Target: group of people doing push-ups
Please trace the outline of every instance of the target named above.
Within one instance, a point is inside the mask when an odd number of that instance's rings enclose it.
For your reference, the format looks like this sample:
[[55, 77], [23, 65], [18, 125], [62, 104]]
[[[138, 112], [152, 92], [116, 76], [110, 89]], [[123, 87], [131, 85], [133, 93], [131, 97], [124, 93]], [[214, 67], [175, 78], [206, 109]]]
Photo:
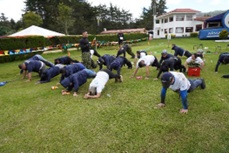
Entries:
[[[182, 113], [188, 113], [188, 103], [187, 96], [189, 92], [191, 92], [198, 87], [204, 90], [206, 86], [204, 78], [189, 79], [185, 75], [190, 65], [196, 65], [203, 69], [204, 67], [204, 55], [202, 51], [191, 54], [191, 53], [173, 44], [172, 50], [175, 51], [173, 55], [168, 53], [166, 49], [162, 51], [160, 60], [155, 56], [143, 50], [136, 51], [136, 56], [132, 51], [131, 46], [127, 44], [121, 46], [118, 51], [116, 56], [114, 55], [105, 54], [101, 56], [96, 50], [92, 50], [87, 44], [87, 37], [83, 37], [80, 43], [82, 52], [82, 63], [67, 56], [56, 58], [53, 63], [45, 59], [40, 55], [36, 55], [20, 64], [18, 66], [23, 74], [23, 78], [28, 77], [27, 81], [31, 81], [32, 77], [31, 72], [38, 72], [40, 79], [37, 83], [43, 83], [50, 82], [52, 78], [53, 78], [60, 74], [61, 75], [59, 83], [66, 89], [62, 91], [62, 95], [68, 95], [73, 89], [73, 96], [76, 96], [80, 86], [86, 83], [88, 78], [93, 78], [89, 86], [88, 91], [84, 96], [85, 99], [94, 98], [99, 98], [107, 82], [111, 79], [115, 79], [115, 82], [123, 82], [123, 77], [121, 74], [121, 69], [125, 66], [131, 70], [135, 64], [135, 69], [131, 77], [136, 77], [139, 69], [145, 67], [146, 69], [146, 74], [145, 79], [149, 79], [150, 73], [150, 66], [155, 67], [158, 71], [157, 75], [154, 80], [161, 78], [162, 87], [161, 92], [161, 100], [157, 107], [165, 107], [165, 102], [167, 89], [169, 88], [176, 92], [180, 95], [183, 108], [179, 111]], [[218, 68], [220, 64], [229, 64], [229, 53], [224, 53], [220, 55], [215, 68], [215, 72], [218, 72]], [[188, 57], [183, 65], [179, 56], [178, 55]], [[126, 53], [128, 53], [134, 61], [134, 64], [126, 58]], [[92, 60], [92, 54], [98, 57], [97, 63]], [[99, 67], [98, 72], [93, 71], [97, 66]], [[179, 72], [173, 71], [175, 70], [179, 70]], [[113, 72], [114, 69], [117, 73]], [[50, 68], [46, 68], [47, 65]]]

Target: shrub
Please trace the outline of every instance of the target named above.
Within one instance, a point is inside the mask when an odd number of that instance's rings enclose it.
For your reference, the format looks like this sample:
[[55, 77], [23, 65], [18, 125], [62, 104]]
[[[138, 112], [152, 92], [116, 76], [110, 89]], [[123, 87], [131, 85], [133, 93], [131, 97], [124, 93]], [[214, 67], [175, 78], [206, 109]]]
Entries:
[[229, 32], [225, 29], [223, 30], [219, 33], [219, 38], [222, 39], [228, 39]]
[[198, 37], [198, 33], [196, 32], [192, 32], [191, 34], [190, 32], [190, 37]]

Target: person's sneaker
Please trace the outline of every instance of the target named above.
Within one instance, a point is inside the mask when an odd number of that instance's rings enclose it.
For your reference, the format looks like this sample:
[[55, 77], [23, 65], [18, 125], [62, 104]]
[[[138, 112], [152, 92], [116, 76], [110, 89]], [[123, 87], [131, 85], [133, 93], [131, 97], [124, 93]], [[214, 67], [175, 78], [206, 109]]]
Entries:
[[201, 89], [205, 89], [206, 87], [205, 80], [204, 79], [200, 79], [202, 80], [201, 86], [200, 84]]
[[123, 82], [123, 76], [121, 74], [120, 77], [119, 81], [122, 82]]

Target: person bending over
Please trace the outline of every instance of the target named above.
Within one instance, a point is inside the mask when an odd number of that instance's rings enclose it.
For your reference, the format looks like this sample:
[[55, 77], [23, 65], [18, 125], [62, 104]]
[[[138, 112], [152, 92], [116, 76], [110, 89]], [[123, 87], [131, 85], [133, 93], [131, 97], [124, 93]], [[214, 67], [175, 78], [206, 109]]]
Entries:
[[71, 94], [69, 93], [73, 90], [72, 89], [74, 90], [73, 96], [78, 96], [77, 92], [78, 92], [80, 86], [81, 86], [86, 83], [88, 78], [92, 78], [96, 76], [96, 72], [93, 71], [89, 69], [84, 69], [71, 75], [60, 82], [61, 85], [65, 88], [66, 88], [66, 90], [62, 90], [62, 95], [66, 95]]
[[113, 73], [108, 69], [103, 69], [99, 71], [98, 71], [96, 76], [92, 81], [89, 86], [89, 90], [87, 94], [84, 95], [84, 98], [87, 99], [92, 98], [90, 99], [97, 98], [101, 97], [102, 90], [106, 87], [105, 86], [109, 79], [111, 79], [115, 78], [115, 82], [123, 82], [123, 78], [122, 75], [115, 74]]
[[162, 85], [161, 94], [161, 101], [158, 105], [158, 107], [164, 107], [165, 105], [166, 93], [168, 88], [169, 88], [175, 92], [179, 93], [179, 95], [180, 95], [183, 108], [180, 111], [180, 113], [187, 113], [188, 111], [188, 93], [193, 91], [194, 90], [199, 86], [202, 88], [200, 89], [204, 89], [206, 88], [205, 81], [204, 79], [187, 79], [183, 73], [177, 72], [166, 72], [162, 75], [161, 80]]

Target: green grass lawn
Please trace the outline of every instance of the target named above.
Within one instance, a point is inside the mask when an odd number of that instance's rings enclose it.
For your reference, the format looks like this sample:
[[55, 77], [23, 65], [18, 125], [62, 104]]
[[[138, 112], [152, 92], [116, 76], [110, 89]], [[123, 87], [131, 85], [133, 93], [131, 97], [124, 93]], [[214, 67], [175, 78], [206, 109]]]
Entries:
[[[0, 88], [0, 153], [37, 152], [96, 152], [100, 153], [115, 152], [141, 153], [156, 152], [167, 152], [224, 153], [229, 152], [229, 89], [228, 91], [229, 79], [220, 78], [224, 74], [229, 74], [229, 69], [228, 65], [220, 65], [218, 73], [213, 72], [219, 55], [215, 49], [218, 45], [222, 46], [222, 52], [229, 51], [226, 47], [226, 43], [216, 43], [212, 40], [205, 41], [201, 41], [196, 38], [177, 38], [170, 41], [194, 53], [193, 46], [201, 44], [205, 47], [208, 47], [210, 52], [205, 54], [205, 67], [201, 72], [201, 77], [205, 78], [206, 82], [206, 90], [197, 89], [188, 95], [189, 109], [188, 114], [180, 114], [179, 111], [182, 106], [178, 94], [168, 89], [166, 100], [167, 106], [162, 109], [155, 109], [155, 107], [160, 101], [160, 95], [161, 85], [160, 81], [153, 81], [157, 74], [156, 68], [150, 67], [150, 80], [137, 80], [134, 78], [130, 78], [134, 71], [125, 67], [122, 68], [121, 73], [124, 78], [124, 83], [114, 83], [114, 80], [109, 80], [104, 90], [100, 99], [83, 99], [84, 94], [87, 92], [91, 79], [78, 90], [79, 97], [73, 97], [72, 95], [62, 96], [60, 91], [64, 88], [60, 86], [55, 90], [51, 90], [51, 86], [55, 85], [59, 80], [60, 76], [55, 77], [49, 83], [43, 84], [34, 84], [40, 79], [34, 72], [31, 83], [20, 79], [19, 70], [17, 65], [24, 61], [17, 61], [8, 63], [0, 64], [0, 81], [13, 81]], [[160, 59], [160, 52], [164, 49], [173, 54], [173, 50], [169, 48], [165, 39], [148, 41], [136, 44], [132, 44], [132, 48], [134, 52], [140, 49], [145, 49], [152, 53]], [[116, 54], [117, 50], [117, 46], [98, 48], [99, 54]], [[50, 53], [42, 56], [51, 61], [58, 57], [66, 55], [62, 53]], [[71, 57], [80, 60], [81, 51], [71, 51]], [[137, 75], [145, 76], [145, 69], [141, 68]], [[182, 61], [185, 61], [186, 57], [182, 57]], [[128, 59], [132, 60], [127, 53]]]

